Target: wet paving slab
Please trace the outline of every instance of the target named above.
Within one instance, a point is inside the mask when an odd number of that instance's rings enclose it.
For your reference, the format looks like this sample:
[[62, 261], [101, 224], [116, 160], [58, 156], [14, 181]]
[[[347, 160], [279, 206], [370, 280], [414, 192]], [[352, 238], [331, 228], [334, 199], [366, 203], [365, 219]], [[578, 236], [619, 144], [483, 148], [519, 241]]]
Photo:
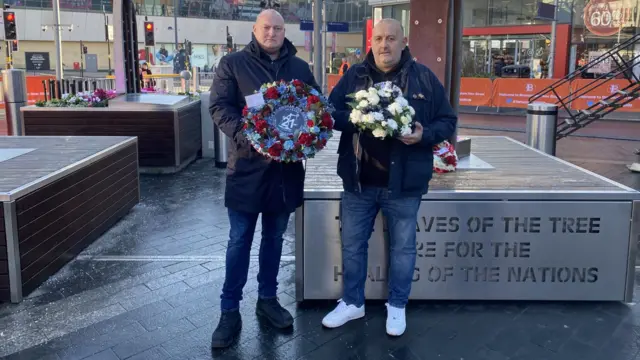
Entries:
[[[119, 223], [21, 303], [0, 305], [0, 359], [151, 359], [396, 359], [487, 360], [491, 359], [618, 360], [640, 358], [640, 310], [635, 304], [609, 303], [431, 301], [411, 302], [407, 310], [408, 328], [404, 336], [392, 339], [385, 334], [385, 307], [383, 302], [367, 302], [367, 317], [333, 330], [323, 329], [321, 319], [336, 304], [332, 301], [296, 303], [293, 216], [286, 234], [279, 279], [279, 300], [295, 317], [294, 327], [286, 331], [276, 330], [260, 321], [255, 314], [257, 295], [257, 257], [259, 245], [259, 226], [254, 240], [249, 278], [241, 308], [243, 327], [241, 336], [233, 346], [223, 351], [211, 351], [210, 336], [217, 323], [220, 291], [224, 280], [224, 259], [229, 226], [223, 202], [224, 171], [214, 168], [212, 160], [200, 160], [179, 174], [168, 176], [141, 176], [142, 199], [140, 203]], [[587, 161], [584, 167], [621, 176], [617, 180], [630, 186], [637, 180], [622, 171], [622, 165], [604, 167]]]

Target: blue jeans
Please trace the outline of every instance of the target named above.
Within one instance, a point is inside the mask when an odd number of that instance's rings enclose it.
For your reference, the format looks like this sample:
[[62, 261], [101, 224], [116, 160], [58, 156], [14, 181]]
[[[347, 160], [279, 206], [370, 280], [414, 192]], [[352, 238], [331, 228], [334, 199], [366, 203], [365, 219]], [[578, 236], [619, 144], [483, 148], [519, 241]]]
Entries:
[[[251, 248], [259, 213], [247, 213], [228, 209], [228, 214], [231, 227], [226, 254], [226, 273], [221, 298], [221, 311], [233, 311], [238, 309], [242, 296], [243, 288], [247, 281]], [[259, 271], [257, 279], [259, 285], [258, 294], [261, 299], [276, 298], [277, 290], [277, 276], [279, 271], [283, 240], [283, 235], [287, 228], [290, 213], [262, 213], [262, 237], [259, 252]]]
[[343, 301], [348, 305], [363, 306], [365, 299], [365, 282], [367, 277], [368, 259], [368, 241], [372, 233], [376, 216], [380, 209], [386, 218], [389, 233], [389, 237], [388, 302], [391, 306], [404, 309], [410, 294], [416, 259], [416, 224], [417, 214], [421, 201], [421, 197], [389, 199], [387, 189], [366, 187], [360, 193], [344, 192], [341, 205], [343, 274]]

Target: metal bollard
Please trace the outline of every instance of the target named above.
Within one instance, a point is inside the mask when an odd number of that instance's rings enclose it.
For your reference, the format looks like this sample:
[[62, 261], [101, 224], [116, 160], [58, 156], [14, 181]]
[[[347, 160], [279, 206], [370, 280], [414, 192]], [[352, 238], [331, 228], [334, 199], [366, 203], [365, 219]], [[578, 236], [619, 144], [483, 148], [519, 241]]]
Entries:
[[228, 159], [228, 152], [231, 145], [231, 139], [219, 129], [218, 126], [214, 126], [214, 135], [215, 157], [215, 166], [218, 168], [226, 168]]
[[26, 74], [24, 70], [12, 69], [2, 70], [2, 78], [6, 118], [8, 129], [8, 135], [19, 136], [24, 136], [24, 129], [22, 115], [20, 108], [27, 105], [28, 100], [27, 95], [26, 78]]
[[527, 125], [526, 132], [528, 145], [549, 155], [555, 156], [556, 150], [556, 130], [558, 114], [558, 106], [553, 104], [543, 103], [533, 103], [528, 105], [527, 114]]

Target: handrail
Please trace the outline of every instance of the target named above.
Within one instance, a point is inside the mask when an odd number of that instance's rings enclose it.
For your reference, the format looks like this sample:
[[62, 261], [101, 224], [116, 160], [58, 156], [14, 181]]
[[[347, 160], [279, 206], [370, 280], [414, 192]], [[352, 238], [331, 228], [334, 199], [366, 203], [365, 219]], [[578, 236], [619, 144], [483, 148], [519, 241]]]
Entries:
[[[554, 92], [555, 88], [573, 80], [587, 70], [594, 67], [609, 57], [613, 58], [615, 54], [619, 56], [619, 51], [634, 44], [640, 40], [640, 34], [637, 34], [619, 44], [606, 52], [602, 55], [586, 65], [584, 67], [580, 68], [551, 84], [529, 98], [529, 102], [533, 102], [550, 92]], [[629, 62], [625, 60], [625, 64]], [[617, 60], [613, 60], [617, 63]]]

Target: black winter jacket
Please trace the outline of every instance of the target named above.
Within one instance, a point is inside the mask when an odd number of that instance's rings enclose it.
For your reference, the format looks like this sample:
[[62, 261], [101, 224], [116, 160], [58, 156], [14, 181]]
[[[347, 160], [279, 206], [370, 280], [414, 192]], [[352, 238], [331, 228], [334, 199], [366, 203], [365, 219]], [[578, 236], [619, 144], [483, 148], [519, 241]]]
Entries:
[[241, 51], [224, 56], [220, 61], [215, 73], [210, 96], [210, 113], [215, 123], [232, 141], [228, 160], [225, 199], [225, 206], [234, 210], [251, 213], [266, 212], [292, 212], [302, 204], [305, 172], [302, 163], [279, 163], [271, 160], [255, 151], [243, 133], [242, 110], [246, 104], [245, 97], [254, 94], [264, 83], [282, 80], [288, 81], [298, 79], [320, 90], [307, 63], [303, 60], [295, 56], [297, 50], [289, 40], [285, 39], [279, 59], [273, 61], [260, 47], [255, 38]]
[[[412, 59], [405, 63], [393, 82], [403, 90], [404, 96], [415, 111], [414, 121], [419, 121], [424, 128], [421, 142], [413, 145], [406, 145], [395, 138], [391, 147], [388, 191], [391, 198], [418, 196], [427, 193], [433, 170], [433, 146], [451, 137], [456, 129], [457, 117], [450, 105], [443, 86], [432, 71], [425, 66], [414, 61], [412, 56], [408, 54]], [[335, 129], [342, 132], [339, 143], [337, 173], [342, 178], [344, 191], [358, 192], [362, 189], [359, 180], [361, 155], [360, 134], [353, 124], [349, 121], [350, 109], [347, 104], [350, 100], [347, 95], [372, 86], [371, 72], [376, 70], [371, 68], [372, 61], [366, 61], [351, 67], [332, 91], [329, 100], [337, 110], [332, 115], [335, 121]], [[367, 57], [374, 57], [370, 51]], [[410, 52], [407, 47], [404, 52]]]

